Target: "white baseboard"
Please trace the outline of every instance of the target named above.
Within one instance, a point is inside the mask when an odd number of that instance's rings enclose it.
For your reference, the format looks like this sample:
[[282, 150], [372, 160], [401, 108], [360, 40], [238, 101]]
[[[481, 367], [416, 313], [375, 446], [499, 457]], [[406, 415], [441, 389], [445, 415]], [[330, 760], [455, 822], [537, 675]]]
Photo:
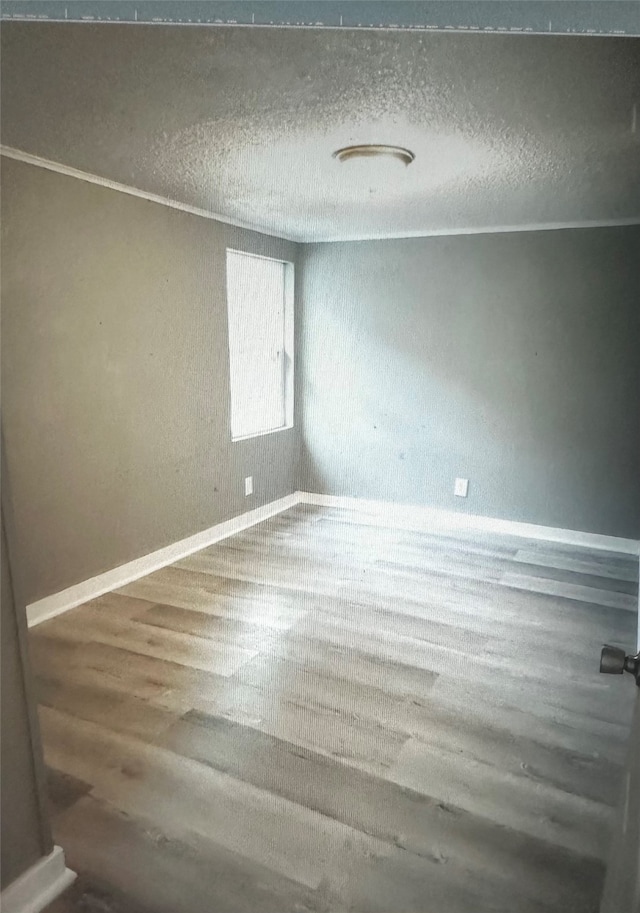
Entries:
[[3, 913], [39, 913], [74, 882], [76, 877], [75, 873], [66, 867], [64, 853], [61, 847], [55, 846], [52, 852], [39, 860], [5, 889], [0, 894], [0, 908]]
[[297, 492], [299, 502], [355, 510], [370, 517], [370, 521], [402, 528], [421, 530], [450, 530], [454, 531], [475, 530], [580, 546], [635, 555], [640, 554], [640, 542], [636, 540], [532, 524], [450, 511], [442, 509], [340, 496], [318, 494], [307, 492]]
[[217, 542], [244, 530], [295, 505], [299, 501], [298, 494], [294, 493], [247, 512], [180, 541], [158, 550], [30, 604], [26, 610], [29, 627], [54, 617], [101, 595], [114, 590], [175, 562]]
[[27, 620], [30, 627], [169, 565], [193, 553], [246, 529], [299, 503], [304, 503], [355, 510], [367, 517], [369, 522], [409, 529], [432, 531], [454, 531], [475, 530], [580, 546], [635, 555], [640, 554], [640, 543], [635, 540], [461, 513], [420, 506], [298, 491], [217, 525], [180, 541], [33, 603], [27, 606]]

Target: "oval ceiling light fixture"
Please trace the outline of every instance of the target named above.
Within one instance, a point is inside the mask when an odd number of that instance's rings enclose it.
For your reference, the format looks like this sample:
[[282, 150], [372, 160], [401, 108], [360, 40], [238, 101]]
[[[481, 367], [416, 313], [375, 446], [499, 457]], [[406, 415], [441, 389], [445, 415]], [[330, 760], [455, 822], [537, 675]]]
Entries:
[[378, 144], [366, 144], [364, 145], [355, 145], [342, 148], [333, 153], [333, 157], [339, 161], [344, 162], [359, 158], [387, 157], [398, 160], [407, 166], [413, 162], [415, 158], [414, 153], [407, 149], [399, 146]]

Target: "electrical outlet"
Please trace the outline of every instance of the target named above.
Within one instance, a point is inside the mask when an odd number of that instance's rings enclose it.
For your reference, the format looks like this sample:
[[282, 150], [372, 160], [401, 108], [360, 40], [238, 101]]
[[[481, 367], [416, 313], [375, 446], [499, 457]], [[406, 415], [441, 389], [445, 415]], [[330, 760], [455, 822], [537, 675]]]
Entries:
[[254, 477], [250, 476], [245, 478], [244, 482], [245, 488], [245, 496], [247, 497], [253, 494], [253, 478]]
[[469, 480], [461, 478], [456, 478], [455, 482], [454, 491], [454, 495], [460, 497], [467, 497]]

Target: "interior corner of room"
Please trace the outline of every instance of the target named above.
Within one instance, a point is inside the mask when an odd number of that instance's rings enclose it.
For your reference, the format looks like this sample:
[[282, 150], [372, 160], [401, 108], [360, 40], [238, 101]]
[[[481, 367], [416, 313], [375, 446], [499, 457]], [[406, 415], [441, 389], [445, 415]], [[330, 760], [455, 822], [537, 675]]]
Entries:
[[[214, 859], [222, 904], [299, 902], [299, 909], [361, 909], [396, 888], [407, 912], [427, 883], [448, 913], [490, 907], [491, 892], [522, 890], [522, 913], [553, 913], [557, 900], [597, 904], [604, 882], [605, 852], [631, 719], [631, 689], [618, 705], [614, 683], [595, 675], [601, 643], [635, 654], [640, 513], [640, 132], [637, 127], [639, 38], [500, 35], [5, 22], [2, 29], [2, 428], [10, 488], [9, 575], [3, 527], [3, 779], [15, 785], [3, 805], [2, 895], [21, 913], [34, 890], [50, 901], [73, 877], [42, 821], [51, 809], [56, 843], [68, 840], [81, 875], [154, 910], [160, 893], [85, 849], [93, 832], [134, 847], [141, 867], [168, 850], [149, 847], [149, 827], [189, 848], [172, 871], [194, 910], [205, 903], [192, 858]], [[450, 835], [453, 876], [421, 835], [416, 795], [429, 796], [429, 827], [442, 827], [433, 807], [460, 807], [470, 830]], [[172, 776], [180, 736], [181, 783], [207, 782], [225, 823], [210, 831], [184, 786], [185, 810], [169, 797], [157, 813], [149, 810]], [[381, 171], [337, 155], [359, 142], [399, 156]], [[473, 682], [450, 671], [478, 661], [478, 691], [487, 701], [487, 733], [472, 714]], [[327, 794], [296, 793], [300, 757], [308, 757]], [[542, 672], [514, 670], [519, 622]], [[27, 725], [28, 704], [42, 701], [46, 769], [28, 759], [40, 752], [37, 719]], [[36, 686], [32, 697], [26, 625], [15, 630], [14, 598], [31, 627]], [[395, 837], [370, 807], [377, 795], [388, 799]], [[247, 757], [293, 772], [286, 788]], [[5, 714], [24, 753], [13, 758], [4, 747]], [[341, 783], [355, 810], [342, 813], [328, 797]], [[471, 720], [469, 734], [450, 748], [455, 719]], [[270, 703], [277, 688], [286, 692], [286, 725]], [[540, 886], [522, 858], [546, 859]], [[252, 837], [240, 821], [245, 806], [260, 823]], [[340, 704], [333, 724], [323, 715], [327, 693]], [[283, 835], [293, 819], [305, 853]], [[460, 765], [460, 781], [446, 779], [448, 759]], [[551, 660], [569, 669], [565, 691]], [[101, 781], [90, 791], [92, 769], [105, 763]], [[313, 682], [301, 698], [300, 668]], [[127, 674], [113, 657], [135, 657]], [[520, 842], [507, 848], [502, 827]], [[98, 665], [82, 667], [85, 648]]]
[[[430, 510], [428, 520], [457, 513], [470, 519], [545, 527], [550, 535], [610, 537], [612, 547], [637, 550], [640, 494], [637, 355], [639, 226], [524, 231], [367, 241], [294, 243], [183, 212], [6, 156], [3, 161], [4, 424], [15, 509], [20, 567], [28, 603], [36, 603], [139, 560], [171, 548], [232, 518], [299, 492]], [[237, 248], [273, 258], [255, 262], [295, 264], [296, 418], [271, 434], [234, 436], [230, 421], [229, 341], [225, 271], [227, 250]], [[249, 352], [239, 369], [249, 392], [263, 386], [261, 378], [242, 367], [251, 357], [241, 311], [235, 335]], [[465, 499], [453, 494], [457, 477], [469, 480]], [[252, 478], [253, 495], [245, 496], [246, 477]], [[255, 396], [258, 421], [265, 401]]]

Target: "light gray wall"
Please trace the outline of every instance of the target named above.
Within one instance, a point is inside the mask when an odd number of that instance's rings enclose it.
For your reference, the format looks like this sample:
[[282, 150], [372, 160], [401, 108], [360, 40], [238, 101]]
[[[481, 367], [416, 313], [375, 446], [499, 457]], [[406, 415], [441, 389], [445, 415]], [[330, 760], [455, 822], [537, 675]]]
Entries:
[[[16, 523], [16, 552], [27, 603], [31, 602], [193, 534], [223, 520], [293, 491], [300, 442], [297, 428], [233, 444], [230, 439], [227, 335], [224, 264], [226, 246], [294, 260], [297, 252], [294, 244], [238, 229], [11, 160], [3, 159], [2, 309], [3, 333], [3, 409], [8, 462], [11, 470]], [[254, 475], [254, 496], [244, 498], [243, 476]]]
[[[425, 505], [533, 523], [627, 537], [640, 536], [640, 362], [637, 357], [640, 309], [640, 228], [631, 227], [443, 237], [305, 246], [301, 268], [301, 319], [298, 324], [299, 391], [303, 404], [303, 447], [298, 486], [312, 491]], [[455, 476], [471, 479], [468, 500], [453, 497]]]
[[3, 513], [1, 535], [1, 722], [1, 800], [0, 804], [1, 840], [0, 888], [4, 889], [44, 855], [48, 854], [52, 848], [47, 822], [43, 821], [40, 786], [37, 774], [37, 764], [41, 764], [40, 745], [33, 740], [30, 724], [36, 725], [28, 705], [29, 698], [25, 680], [25, 666], [26, 658], [21, 641], [25, 634], [24, 608], [22, 618], [18, 620], [14, 600], [5, 533], [5, 518]]

